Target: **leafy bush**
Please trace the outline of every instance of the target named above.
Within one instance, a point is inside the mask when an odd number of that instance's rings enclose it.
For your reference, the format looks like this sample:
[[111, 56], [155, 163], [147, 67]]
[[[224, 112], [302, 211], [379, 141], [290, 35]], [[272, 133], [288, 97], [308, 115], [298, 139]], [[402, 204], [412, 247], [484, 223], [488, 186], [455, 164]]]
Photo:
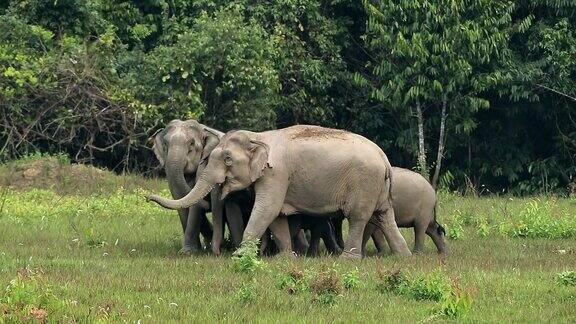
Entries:
[[89, 228], [84, 231], [85, 241], [88, 247], [93, 248], [102, 247], [107, 244], [104, 240], [104, 239], [102, 234], [97, 232], [93, 227]]
[[66, 319], [69, 312], [69, 302], [58, 298], [52, 291], [51, 286], [42, 280], [38, 272], [28, 269], [19, 270], [18, 276], [9, 283], [4, 292], [0, 297], [0, 314], [2, 314], [0, 321], [6, 320], [9, 322], [22, 322], [35, 320], [39, 322], [54, 321], [54, 322]]
[[556, 210], [556, 204], [554, 200], [550, 200], [542, 201], [538, 199], [534, 199], [528, 203], [526, 207], [520, 211], [518, 219], [514, 220], [512, 224], [508, 226], [502, 226], [502, 231], [507, 235], [514, 237], [539, 238], [548, 238], [552, 239], [576, 237], [576, 219], [571, 214], [569, 210], [561, 211]]
[[463, 228], [461, 223], [455, 223], [447, 227], [446, 236], [449, 238], [453, 240], [458, 240], [463, 238], [464, 236], [464, 228]]
[[265, 265], [263, 261], [259, 259], [258, 254], [258, 239], [253, 241], [243, 242], [241, 247], [236, 251], [232, 257], [233, 263], [233, 268], [236, 272], [249, 273], [253, 273], [259, 270], [264, 268]]
[[356, 267], [356, 269], [344, 274], [342, 279], [344, 288], [347, 289], [353, 289], [359, 287], [361, 283], [358, 270]]
[[236, 295], [236, 299], [242, 302], [247, 303], [253, 302], [257, 298], [257, 294], [254, 285], [253, 281], [252, 283], [247, 283], [243, 284], [237, 292]]
[[444, 273], [439, 271], [427, 276], [421, 276], [411, 279], [406, 276], [400, 270], [379, 274], [380, 281], [377, 288], [382, 292], [390, 292], [417, 300], [429, 300], [439, 302], [435, 314], [458, 318], [463, 317], [470, 311], [472, 299], [468, 293], [462, 292], [457, 282], [448, 280]]
[[451, 291], [443, 296], [437, 309], [437, 314], [446, 316], [454, 318], [462, 318], [466, 316], [470, 310], [472, 305], [472, 299], [470, 295], [461, 291], [454, 286]]
[[490, 233], [490, 226], [486, 220], [485, 218], [481, 218], [477, 223], [477, 229], [476, 233], [480, 236], [483, 237], [487, 237]]
[[559, 284], [566, 286], [576, 286], [576, 271], [563, 271], [565, 272], [558, 273], [557, 276], [557, 280]]
[[412, 298], [419, 300], [427, 300], [438, 301], [442, 300], [445, 296], [451, 293], [451, 286], [449, 282], [443, 274], [439, 272], [436, 272], [429, 276], [415, 278], [411, 283], [409, 287], [409, 292]]
[[295, 269], [293, 269], [286, 274], [281, 276], [280, 276], [277, 282], [277, 289], [284, 290], [291, 294], [300, 293], [298, 292], [303, 292], [309, 289], [304, 273], [305, 272]]
[[342, 283], [340, 277], [336, 271], [332, 269], [332, 270], [325, 271], [315, 274], [310, 284], [310, 289], [315, 295], [314, 300], [322, 304], [328, 305], [332, 305], [336, 303], [337, 297], [342, 291]]
[[383, 272], [385, 273], [379, 272], [378, 275], [380, 280], [377, 287], [381, 292], [393, 292], [399, 294], [405, 291], [410, 284], [409, 280], [398, 268], [397, 270], [390, 272]]

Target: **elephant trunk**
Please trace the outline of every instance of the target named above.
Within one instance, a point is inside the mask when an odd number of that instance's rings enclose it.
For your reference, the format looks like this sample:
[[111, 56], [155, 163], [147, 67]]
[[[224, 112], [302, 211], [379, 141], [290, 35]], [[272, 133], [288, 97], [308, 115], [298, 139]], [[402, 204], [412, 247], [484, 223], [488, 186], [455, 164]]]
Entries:
[[186, 180], [184, 174], [184, 169], [186, 165], [186, 161], [187, 151], [183, 149], [176, 147], [171, 147], [168, 151], [166, 162], [166, 174], [168, 181], [170, 190], [173, 197], [178, 199], [184, 197], [191, 189]]
[[180, 209], [187, 208], [201, 201], [204, 197], [208, 195], [215, 186], [215, 182], [207, 180], [204, 173], [197, 182], [193, 189], [185, 196], [182, 198], [175, 200], [168, 199], [155, 195], [148, 196], [147, 199], [155, 202], [166, 208], [171, 209]]

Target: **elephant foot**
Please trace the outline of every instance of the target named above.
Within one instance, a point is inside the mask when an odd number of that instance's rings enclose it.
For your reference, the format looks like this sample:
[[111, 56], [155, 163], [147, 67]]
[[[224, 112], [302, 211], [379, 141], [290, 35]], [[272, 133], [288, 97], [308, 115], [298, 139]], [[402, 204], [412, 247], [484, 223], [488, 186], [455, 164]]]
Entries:
[[201, 248], [192, 246], [183, 246], [178, 252], [179, 255], [187, 256], [191, 256], [192, 254], [196, 254], [201, 252], [202, 250]]
[[400, 251], [394, 251], [393, 254], [395, 255], [404, 256], [408, 257], [413, 255], [413, 253], [409, 250], [402, 250]]
[[356, 253], [348, 251], [343, 251], [341, 255], [340, 254], [340, 258], [349, 259], [362, 259], [362, 254], [360, 253]]
[[184, 247], [182, 248], [178, 251], [179, 256], [180, 255], [185, 256], [191, 256], [192, 254], [192, 249], [188, 247]]

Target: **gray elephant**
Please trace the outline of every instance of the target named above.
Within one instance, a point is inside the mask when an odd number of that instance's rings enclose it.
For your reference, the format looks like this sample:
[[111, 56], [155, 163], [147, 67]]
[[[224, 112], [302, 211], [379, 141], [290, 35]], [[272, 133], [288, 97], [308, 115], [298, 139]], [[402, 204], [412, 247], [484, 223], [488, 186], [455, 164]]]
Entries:
[[[224, 133], [204, 125], [194, 120], [176, 120], [171, 121], [165, 128], [158, 131], [155, 137], [153, 149], [161, 165], [165, 168], [172, 196], [176, 199], [183, 197], [190, 191], [195, 182], [196, 175], [201, 173], [211, 152], [218, 144]], [[254, 202], [254, 195], [249, 188], [232, 194], [225, 200], [220, 200], [220, 186], [215, 186], [212, 193], [196, 204], [188, 208], [180, 209], [179, 212], [184, 232], [184, 243], [180, 252], [185, 254], [202, 249], [199, 240], [199, 229], [203, 234], [206, 246], [211, 245], [213, 254], [220, 255], [226, 224], [229, 228], [233, 244], [236, 248], [241, 243], [243, 231]], [[212, 214], [213, 232], [206, 217], [206, 212], [211, 210]], [[286, 251], [281, 242], [277, 243]], [[276, 224], [271, 224], [274, 229]]]
[[[194, 120], [181, 120], [175, 119], [168, 123], [165, 128], [156, 132], [154, 139], [153, 150], [161, 166], [165, 169], [171, 195], [176, 199], [183, 197], [190, 191], [195, 182], [195, 178], [200, 161], [206, 158], [217, 144], [222, 133], [201, 124]], [[209, 245], [214, 235], [210, 224], [206, 217], [206, 212], [209, 207], [209, 200], [202, 200], [198, 204], [178, 210], [182, 227], [184, 232], [184, 238], [182, 248], [179, 252], [185, 254], [202, 249], [199, 238], [200, 232], [204, 237], [205, 245]]]
[[[418, 173], [402, 168], [392, 167], [393, 178], [392, 195], [395, 214], [395, 219], [398, 227], [406, 228], [413, 227], [415, 234], [415, 239], [414, 252], [423, 252], [425, 234], [431, 237], [437, 248], [439, 254], [447, 254], [447, 248], [443, 237], [445, 233], [444, 228], [436, 221], [436, 207], [437, 199], [435, 191], [428, 181]], [[366, 228], [364, 239], [364, 245], [371, 235], [378, 252], [382, 252], [384, 248], [384, 239], [381, 231], [369, 223]], [[342, 232], [342, 219], [333, 219], [337, 242], [341, 247], [343, 243]]]
[[[447, 254], [447, 248], [444, 240], [445, 230], [436, 220], [436, 210], [437, 198], [435, 190], [427, 180], [420, 174], [404, 168], [393, 167], [393, 185], [392, 196], [396, 222], [398, 227], [407, 228], [414, 227], [415, 238], [414, 252], [422, 252], [424, 248], [425, 235], [430, 236], [437, 248], [439, 254]], [[382, 253], [384, 246], [384, 241], [381, 231], [377, 230], [375, 226], [367, 225], [365, 237], [371, 235], [378, 251]]]
[[[366, 224], [373, 216], [383, 230], [386, 239], [393, 252], [407, 255], [411, 254], [395, 222], [390, 193], [392, 178], [391, 166], [384, 152], [375, 144], [362, 136], [340, 130], [304, 125], [298, 125], [283, 129], [259, 133], [244, 131], [237, 131], [226, 134], [210, 155], [206, 168], [199, 177], [194, 188], [183, 198], [172, 200], [154, 195], [146, 197], [169, 209], [182, 209], [198, 203], [217, 185], [222, 185], [222, 199], [232, 192], [242, 190], [253, 185], [255, 193], [255, 204], [243, 236], [243, 242], [255, 240], [261, 237], [274, 220], [283, 218], [278, 214], [291, 215], [301, 212], [308, 215], [326, 217], [340, 214], [349, 219], [349, 235], [341, 256], [358, 258], [362, 257], [362, 238]], [[288, 221], [281, 221], [281, 238], [289, 237]]]

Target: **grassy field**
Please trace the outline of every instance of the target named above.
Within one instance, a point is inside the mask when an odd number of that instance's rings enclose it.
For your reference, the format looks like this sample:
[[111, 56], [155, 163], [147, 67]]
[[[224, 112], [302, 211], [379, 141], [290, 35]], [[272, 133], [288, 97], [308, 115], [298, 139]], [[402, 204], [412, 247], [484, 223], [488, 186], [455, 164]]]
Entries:
[[[185, 257], [177, 255], [182, 232], [176, 214], [145, 202], [142, 193], [146, 190], [162, 190], [168, 195], [163, 183], [134, 177], [118, 177], [108, 174], [75, 183], [66, 168], [49, 182], [16, 186], [17, 178], [5, 176], [20, 168], [11, 165], [0, 167], [0, 174], [4, 174], [4, 185], [0, 190], [0, 315], [7, 321], [35, 318], [68, 321], [96, 321], [161, 322], [165, 321], [218, 322], [404, 322], [452, 321], [477, 322], [576, 322], [576, 274], [568, 271], [576, 271], [576, 198], [539, 197], [522, 199], [505, 197], [477, 198], [441, 193], [438, 213], [440, 222], [448, 229], [450, 254], [444, 262], [438, 259], [430, 239], [424, 254], [406, 258], [387, 255], [351, 261], [328, 256], [317, 258], [265, 258], [260, 262], [250, 259], [239, 269], [249, 270], [250, 261], [258, 264], [252, 271], [237, 271], [240, 262], [231, 260], [230, 255], [219, 257], [204, 255]], [[403, 230], [409, 245], [413, 242], [412, 232]]]

